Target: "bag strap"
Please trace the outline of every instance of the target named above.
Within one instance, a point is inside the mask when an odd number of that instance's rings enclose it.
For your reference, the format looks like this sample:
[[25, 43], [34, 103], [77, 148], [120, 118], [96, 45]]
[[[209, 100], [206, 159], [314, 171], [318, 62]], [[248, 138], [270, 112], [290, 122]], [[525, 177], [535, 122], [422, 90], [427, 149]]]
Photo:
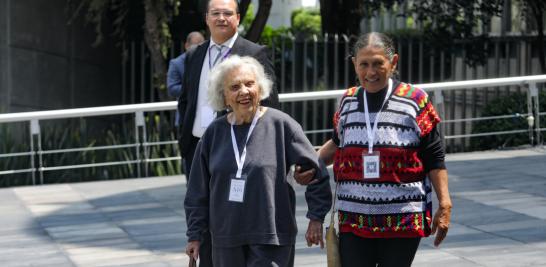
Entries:
[[334, 195], [332, 207], [331, 217], [330, 224], [333, 224], [334, 222], [334, 216], [337, 211], [336, 209], [335, 202], [336, 204], [337, 194], [338, 187], [338, 183], [336, 180], [336, 185]]

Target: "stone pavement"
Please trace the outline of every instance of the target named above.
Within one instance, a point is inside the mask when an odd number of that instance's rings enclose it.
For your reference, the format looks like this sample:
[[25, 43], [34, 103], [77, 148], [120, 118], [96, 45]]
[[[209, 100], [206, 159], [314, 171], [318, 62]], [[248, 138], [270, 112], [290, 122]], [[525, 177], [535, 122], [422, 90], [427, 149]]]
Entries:
[[[0, 189], [0, 266], [187, 266], [187, 257], [182, 252], [186, 246], [183, 201], [185, 190], [184, 177], [152, 178]], [[448, 155], [448, 167], [450, 174], [450, 185], [454, 206], [451, 227], [447, 238], [439, 249], [432, 246], [432, 238], [423, 239], [413, 266], [546, 266], [546, 149], [542, 147], [516, 150], [456, 154]], [[300, 232], [296, 249], [296, 266], [326, 266], [324, 252], [317, 248], [307, 248], [303, 237], [307, 224], [303, 187], [297, 186], [298, 205], [297, 212]]]

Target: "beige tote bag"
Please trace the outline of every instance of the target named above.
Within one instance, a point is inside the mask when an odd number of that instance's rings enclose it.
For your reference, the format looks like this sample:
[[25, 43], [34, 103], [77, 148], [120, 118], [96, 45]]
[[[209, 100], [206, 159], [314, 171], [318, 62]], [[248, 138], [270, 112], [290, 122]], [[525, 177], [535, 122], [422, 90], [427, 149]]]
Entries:
[[336, 181], [336, 186], [333, 203], [330, 223], [326, 230], [326, 237], [327, 259], [327, 267], [341, 267], [339, 249], [339, 241], [335, 226], [335, 222], [334, 218], [336, 211], [335, 207], [335, 203], [337, 196], [337, 188], [338, 186]]

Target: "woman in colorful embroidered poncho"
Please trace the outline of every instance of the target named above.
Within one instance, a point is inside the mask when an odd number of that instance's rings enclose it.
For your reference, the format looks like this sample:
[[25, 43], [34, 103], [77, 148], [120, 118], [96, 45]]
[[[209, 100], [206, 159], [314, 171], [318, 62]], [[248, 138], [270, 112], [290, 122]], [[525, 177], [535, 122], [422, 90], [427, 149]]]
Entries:
[[[444, 149], [437, 127], [440, 120], [425, 91], [408, 84], [392, 79], [398, 59], [391, 39], [382, 33], [369, 33], [360, 37], [355, 44], [353, 62], [361, 86], [348, 89], [341, 99], [339, 108], [334, 117], [334, 129], [333, 138], [325, 143], [319, 151], [320, 157], [328, 164], [332, 163], [337, 184], [337, 208], [339, 213], [340, 253], [342, 266], [410, 266], [422, 237], [437, 234], [434, 243], [437, 247], [447, 235], [452, 205], [448, 190], [448, 177], [444, 162]], [[303, 184], [311, 182], [313, 171], [299, 172], [297, 167], [296, 180]], [[440, 206], [432, 218], [432, 187], [436, 192]]]

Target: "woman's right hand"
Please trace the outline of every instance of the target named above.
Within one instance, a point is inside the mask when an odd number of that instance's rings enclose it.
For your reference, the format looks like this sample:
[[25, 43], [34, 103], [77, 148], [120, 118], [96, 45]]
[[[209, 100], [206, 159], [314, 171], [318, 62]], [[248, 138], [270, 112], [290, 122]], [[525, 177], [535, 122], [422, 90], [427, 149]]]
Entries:
[[[294, 177], [297, 182], [302, 185], [307, 185], [316, 183], [319, 180], [314, 179], [316, 170], [313, 168], [303, 172], [301, 166], [297, 165], [296, 164], [294, 173]], [[320, 159], [323, 160], [326, 165], [329, 165], [333, 163], [334, 156], [337, 149], [337, 145], [330, 139], [325, 143], [322, 146], [317, 153], [318, 153]]]
[[316, 245], [320, 245], [321, 250], [322, 249], [324, 248], [323, 227], [323, 223], [319, 221], [310, 219], [308, 227], [305, 237], [307, 242], [308, 247], [310, 247], [315, 244]]
[[302, 167], [296, 164], [294, 174], [294, 178], [298, 184], [303, 185], [307, 185], [316, 183], [319, 180], [315, 179], [314, 179], [316, 171], [314, 168], [312, 168], [306, 171], [302, 171]]
[[186, 253], [189, 257], [195, 259], [193, 260], [197, 260], [199, 255], [199, 253], [200, 241], [191, 241], [187, 244], [186, 249]]

